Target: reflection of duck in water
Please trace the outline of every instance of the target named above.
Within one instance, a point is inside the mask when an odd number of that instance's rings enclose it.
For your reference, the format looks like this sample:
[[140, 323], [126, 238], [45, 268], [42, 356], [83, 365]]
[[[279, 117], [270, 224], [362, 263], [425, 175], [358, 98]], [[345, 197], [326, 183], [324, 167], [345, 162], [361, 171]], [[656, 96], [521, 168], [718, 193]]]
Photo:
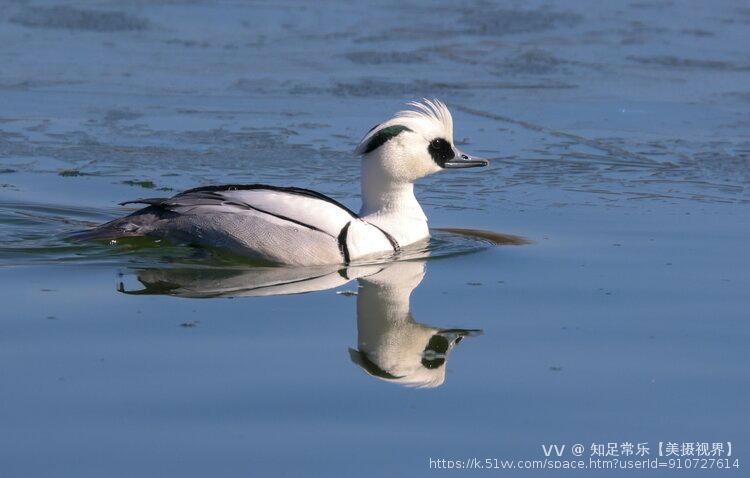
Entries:
[[138, 279], [145, 287], [139, 290], [127, 290], [122, 282], [118, 289], [125, 294], [151, 294], [198, 298], [282, 295], [318, 291], [340, 286], [356, 278], [360, 285], [357, 302], [358, 350], [350, 349], [350, 358], [369, 374], [383, 380], [415, 387], [435, 387], [444, 383], [446, 363], [450, 350], [465, 337], [482, 333], [478, 330], [462, 329], [443, 329], [416, 323], [410, 312], [410, 295], [421, 282], [425, 273], [425, 261], [406, 261], [380, 265], [350, 267], [345, 269], [265, 268], [243, 269], [146, 269], [138, 272]]
[[422, 280], [425, 272], [425, 262], [396, 262], [382, 271], [361, 278], [357, 304], [358, 344], [359, 350], [350, 349], [351, 359], [369, 374], [383, 380], [416, 387], [438, 387], [445, 381], [446, 360], [451, 349], [465, 337], [481, 333], [477, 330], [457, 329], [442, 329], [417, 323], [412, 316], [410, 309], [410, 295]]
[[304, 268], [258, 267], [240, 269], [164, 268], [143, 269], [138, 271], [137, 278], [144, 288], [137, 290], [126, 290], [125, 285], [120, 283], [119, 290], [124, 293], [134, 295], [168, 295], [189, 298], [237, 297], [251, 297], [296, 294], [319, 291], [338, 287], [356, 278], [355, 273], [365, 274], [379, 271], [382, 267], [363, 267], [344, 269], [336, 267]]

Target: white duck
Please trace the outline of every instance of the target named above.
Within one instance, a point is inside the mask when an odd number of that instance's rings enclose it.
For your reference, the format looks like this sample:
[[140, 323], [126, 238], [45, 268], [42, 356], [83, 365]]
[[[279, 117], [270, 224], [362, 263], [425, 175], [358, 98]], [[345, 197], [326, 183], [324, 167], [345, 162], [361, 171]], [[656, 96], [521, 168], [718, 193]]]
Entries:
[[346, 264], [357, 260], [395, 254], [400, 248], [429, 238], [427, 219], [414, 194], [413, 185], [416, 180], [444, 169], [486, 166], [488, 161], [466, 155], [453, 145], [453, 125], [451, 113], [442, 102], [426, 100], [409, 104], [415, 109], [398, 112], [392, 119], [371, 128], [354, 152], [362, 157], [361, 168], [362, 206], [359, 215], [323, 194], [306, 189], [255, 184], [210, 186], [187, 190], [170, 198], [151, 198], [125, 202], [149, 204], [130, 215], [78, 234], [77, 239], [115, 239], [124, 237], [147, 236], [206, 246], [223, 248], [252, 259], [274, 263], [298, 265]]

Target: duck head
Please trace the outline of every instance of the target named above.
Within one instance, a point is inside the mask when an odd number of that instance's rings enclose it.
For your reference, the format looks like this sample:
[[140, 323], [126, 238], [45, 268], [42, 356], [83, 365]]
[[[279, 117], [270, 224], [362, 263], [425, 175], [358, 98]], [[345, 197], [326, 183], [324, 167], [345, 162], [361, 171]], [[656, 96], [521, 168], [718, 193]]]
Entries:
[[373, 127], [362, 140], [354, 152], [363, 158], [363, 181], [367, 177], [399, 183], [411, 183], [420, 178], [448, 169], [480, 167], [490, 164], [487, 160], [471, 156], [463, 152], [454, 144], [452, 116], [445, 104], [437, 100], [425, 100], [408, 104], [414, 109], [397, 112], [394, 117]]

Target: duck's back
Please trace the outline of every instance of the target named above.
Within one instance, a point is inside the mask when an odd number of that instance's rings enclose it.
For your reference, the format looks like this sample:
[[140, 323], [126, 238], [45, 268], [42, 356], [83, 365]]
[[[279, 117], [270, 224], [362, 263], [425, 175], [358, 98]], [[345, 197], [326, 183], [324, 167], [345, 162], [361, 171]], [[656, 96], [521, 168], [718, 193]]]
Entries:
[[353, 258], [351, 249], [358, 254], [369, 247], [376, 250], [391, 247], [379, 233], [372, 242], [365, 237], [349, 236], [349, 230], [360, 231], [368, 227], [355, 213], [333, 199], [314, 191], [298, 188], [284, 188], [266, 185], [253, 184], [213, 186], [191, 189], [169, 198], [148, 198], [124, 203], [142, 203], [148, 206], [124, 218], [113, 221], [92, 231], [88, 238], [111, 238], [125, 236], [152, 236], [227, 249], [251, 258], [278, 263], [308, 265], [344, 263]]

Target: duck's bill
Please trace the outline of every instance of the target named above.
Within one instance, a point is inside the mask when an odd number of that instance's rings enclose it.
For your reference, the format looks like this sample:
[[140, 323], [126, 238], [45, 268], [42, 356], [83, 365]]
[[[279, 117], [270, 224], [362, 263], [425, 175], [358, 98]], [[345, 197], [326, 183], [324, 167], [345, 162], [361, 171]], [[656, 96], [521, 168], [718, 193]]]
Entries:
[[472, 337], [476, 336], [483, 335], [483, 330], [479, 329], [443, 329], [438, 332], [438, 334], [443, 336], [448, 337], [452, 340], [454, 340], [459, 337]]
[[455, 154], [453, 158], [445, 162], [444, 167], [448, 169], [480, 167], [484, 167], [489, 165], [489, 161], [485, 159], [471, 156], [455, 148]]

